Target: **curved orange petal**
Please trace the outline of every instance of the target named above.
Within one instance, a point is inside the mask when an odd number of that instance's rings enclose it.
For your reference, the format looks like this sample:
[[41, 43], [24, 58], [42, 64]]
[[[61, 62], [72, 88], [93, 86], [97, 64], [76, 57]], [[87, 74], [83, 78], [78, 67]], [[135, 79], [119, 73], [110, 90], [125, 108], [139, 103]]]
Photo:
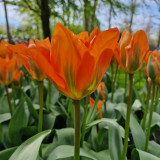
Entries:
[[123, 64], [123, 67], [122, 68], [126, 67], [126, 52], [125, 47], [128, 46], [132, 37], [131, 33], [126, 30], [124, 30], [122, 34], [121, 38], [119, 42], [120, 56], [121, 64]]
[[75, 77], [76, 88], [77, 92], [77, 97], [82, 97], [84, 91], [89, 88], [91, 83], [92, 83], [94, 71], [95, 61], [94, 57], [92, 56], [87, 52], [86, 52], [80, 64], [77, 69]]
[[94, 44], [93, 44], [91, 49], [92, 53], [92, 55], [98, 58], [101, 53], [106, 49], [108, 49], [106, 48], [114, 50], [116, 44], [119, 38], [119, 32], [118, 28], [112, 28], [110, 29], [109, 29], [105, 31], [98, 34], [95, 39]]
[[60, 23], [57, 23], [52, 37], [51, 46], [51, 63], [58, 74], [65, 80], [68, 85], [68, 87], [72, 92], [76, 92], [75, 80], [75, 76], [77, 68], [80, 62], [81, 58], [85, 52], [86, 48], [87, 49], [84, 44], [80, 41], [76, 35], [75, 35]]
[[139, 70], [140, 69], [143, 62], [144, 58], [147, 53], [148, 49], [148, 40], [146, 35], [144, 31], [142, 30], [140, 30], [136, 32], [133, 36], [129, 45], [125, 48], [126, 50], [126, 67], [128, 71], [128, 73], [133, 73]]

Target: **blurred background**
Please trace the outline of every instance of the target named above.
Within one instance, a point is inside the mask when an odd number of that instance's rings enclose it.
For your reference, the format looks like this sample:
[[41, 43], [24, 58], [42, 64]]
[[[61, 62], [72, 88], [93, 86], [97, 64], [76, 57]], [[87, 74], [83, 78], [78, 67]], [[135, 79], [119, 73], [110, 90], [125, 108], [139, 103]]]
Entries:
[[0, 0], [0, 40], [5, 39], [13, 43], [17, 43], [18, 41], [25, 42], [32, 38], [42, 39], [47, 37], [51, 37], [55, 26], [58, 21], [62, 23], [76, 34], [80, 32], [85, 30], [91, 32], [97, 25], [102, 31], [109, 28], [118, 27], [121, 33], [125, 29], [126, 29], [133, 33], [137, 30], [142, 29], [147, 33], [149, 41], [150, 49], [160, 48], [160, 0]]

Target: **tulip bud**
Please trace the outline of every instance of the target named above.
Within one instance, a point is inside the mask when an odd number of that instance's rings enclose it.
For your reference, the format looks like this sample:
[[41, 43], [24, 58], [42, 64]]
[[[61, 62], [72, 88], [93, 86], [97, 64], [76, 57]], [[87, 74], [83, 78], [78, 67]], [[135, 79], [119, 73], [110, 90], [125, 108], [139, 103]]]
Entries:
[[98, 96], [99, 94], [100, 98], [105, 100], [107, 96], [107, 89], [104, 82], [100, 82], [100, 83], [97, 88]]

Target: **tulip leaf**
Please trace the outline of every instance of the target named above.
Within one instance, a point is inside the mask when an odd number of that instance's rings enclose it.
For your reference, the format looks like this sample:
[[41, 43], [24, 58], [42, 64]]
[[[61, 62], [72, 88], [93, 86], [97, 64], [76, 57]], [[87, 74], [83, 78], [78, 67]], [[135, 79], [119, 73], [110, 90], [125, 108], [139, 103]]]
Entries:
[[22, 100], [19, 105], [16, 109], [9, 124], [8, 135], [10, 142], [14, 145], [19, 145], [21, 142], [21, 130], [25, 127], [27, 127], [28, 119], [27, 115], [25, 111], [24, 104], [24, 100]]
[[42, 142], [45, 137], [50, 134], [51, 130], [48, 130], [44, 131], [32, 137], [20, 145], [12, 155], [9, 160], [36, 160], [36, 159], [38, 155], [39, 149]]
[[[47, 160], [56, 160], [60, 159], [58, 160], [65, 158], [74, 157], [74, 146], [68, 145], [62, 145], [57, 147], [56, 147], [49, 156]], [[83, 157], [90, 158], [88, 159], [95, 160], [100, 160], [104, 159], [111, 160], [110, 155], [109, 157], [109, 152], [106, 150], [102, 152], [95, 152], [89, 149], [87, 149], [81, 148], [80, 151], [80, 156]]]
[[[134, 142], [137, 149], [139, 149], [144, 150], [145, 144], [145, 138], [146, 140], [145, 134], [143, 130], [133, 114], [131, 113], [130, 121], [130, 125], [131, 133], [133, 137]], [[126, 118], [126, 109], [127, 107], [125, 103], [120, 103], [116, 106], [116, 110], [118, 110], [120, 112], [124, 119]]]
[[151, 154], [138, 149], [134, 149], [132, 152], [132, 160], [159, 160], [160, 158], [155, 156]]
[[30, 113], [35, 119], [37, 122], [38, 120], [38, 115], [35, 109], [31, 100], [26, 93], [23, 93], [25, 97], [25, 99], [27, 103], [28, 109]]
[[9, 158], [17, 148], [18, 147], [14, 147], [12, 148], [11, 148], [0, 151], [0, 159], [3, 160], [8, 160]]
[[3, 113], [5, 114], [0, 114], [0, 123], [2, 123], [6, 121], [10, 120], [11, 116], [10, 113]]
[[105, 124], [109, 127], [109, 144], [110, 156], [112, 159], [113, 160], [121, 160], [122, 154], [122, 149], [123, 147], [122, 142], [120, 129], [119, 124], [115, 121], [117, 120], [113, 119], [102, 118], [101, 120], [97, 120], [87, 125], [86, 129], [88, 129], [94, 126], [95, 125], [103, 122]]
[[148, 147], [148, 152], [160, 158], [160, 145], [153, 141], [150, 141]]

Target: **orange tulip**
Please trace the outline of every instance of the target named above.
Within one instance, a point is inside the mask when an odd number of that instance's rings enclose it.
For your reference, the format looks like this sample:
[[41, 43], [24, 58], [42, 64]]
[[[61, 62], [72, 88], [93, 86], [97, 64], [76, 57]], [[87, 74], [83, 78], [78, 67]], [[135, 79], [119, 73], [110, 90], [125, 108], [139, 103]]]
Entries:
[[17, 61], [16, 57], [14, 57], [10, 59], [5, 59], [0, 57], [0, 83], [4, 85], [7, 85], [11, 83], [13, 79], [15, 73], [17, 69]]
[[0, 45], [0, 57], [3, 58], [8, 58], [9, 59], [13, 57], [13, 53], [8, 47], [9, 43], [6, 41], [5, 40], [1, 40]]
[[104, 83], [105, 82], [100, 82], [100, 83], [97, 88], [97, 91], [100, 96], [102, 99], [106, 99], [106, 96], [107, 92], [106, 94], [107, 90], [106, 87]]
[[[103, 99], [102, 101], [98, 101], [97, 106], [97, 112], [99, 112], [99, 119], [103, 118], [102, 117], [102, 104], [106, 101]], [[95, 102], [93, 98], [90, 98], [90, 110], [91, 110]]]
[[122, 36], [119, 42], [118, 47], [116, 47], [116, 53], [115, 51], [116, 57], [120, 65], [125, 72], [132, 74], [136, 72], [140, 69], [143, 62], [145, 56], [148, 50], [148, 40], [146, 35], [144, 31], [142, 30], [137, 31], [133, 36], [126, 30], [122, 33]]
[[148, 51], [144, 59], [145, 67], [144, 71], [146, 76], [147, 76], [146, 79], [148, 77], [147, 66], [149, 57], [152, 52], [153, 51]]
[[86, 34], [82, 35], [82, 32], [79, 36], [74, 34], [60, 23], [57, 23], [53, 35], [51, 43], [51, 47], [50, 60], [47, 55], [42, 54], [37, 55], [36, 58], [32, 57], [33, 59], [45, 73], [59, 91], [63, 94], [75, 100], [79, 100], [95, 91], [96, 88], [100, 82], [110, 63], [111, 57], [112, 59], [113, 50], [119, 37], [119, 32], [117, 28], [107, 30], [102, 32], [97, 28], [92, 32], [89, 38], [90, 39], [86, 38]]
[[[49, 61], [50, 57], [50, 42], [48, 38], [42, 41], [36, 40], [35, 41], [37, 42], [35, 42], [31, 39], [30, 39], [28, 47], [26, 44], [24, 44], [10, 45], [9, 48], [13, 50], [18, 56], [19, 58], [23, 63], [25, 67], [32, 77], [32, 78], [37, 80], [40, 81], [44, 80], [46, 77], [45, 73], [43, 72], [35, 62], [34, 59], [38, 59], [38, 57], [39, 55], [42, 59], [43, 62], [43, 56], [45, 56]], [[45, 65], [45, 64], [46, 63], [42, 64]]]
[[147, 72], [152, 81], [157, 82], [158, 84], [160, 77], [160, 53], [156, 50], [154, 50], [150, 55], [148, 60], [147, 67]]

